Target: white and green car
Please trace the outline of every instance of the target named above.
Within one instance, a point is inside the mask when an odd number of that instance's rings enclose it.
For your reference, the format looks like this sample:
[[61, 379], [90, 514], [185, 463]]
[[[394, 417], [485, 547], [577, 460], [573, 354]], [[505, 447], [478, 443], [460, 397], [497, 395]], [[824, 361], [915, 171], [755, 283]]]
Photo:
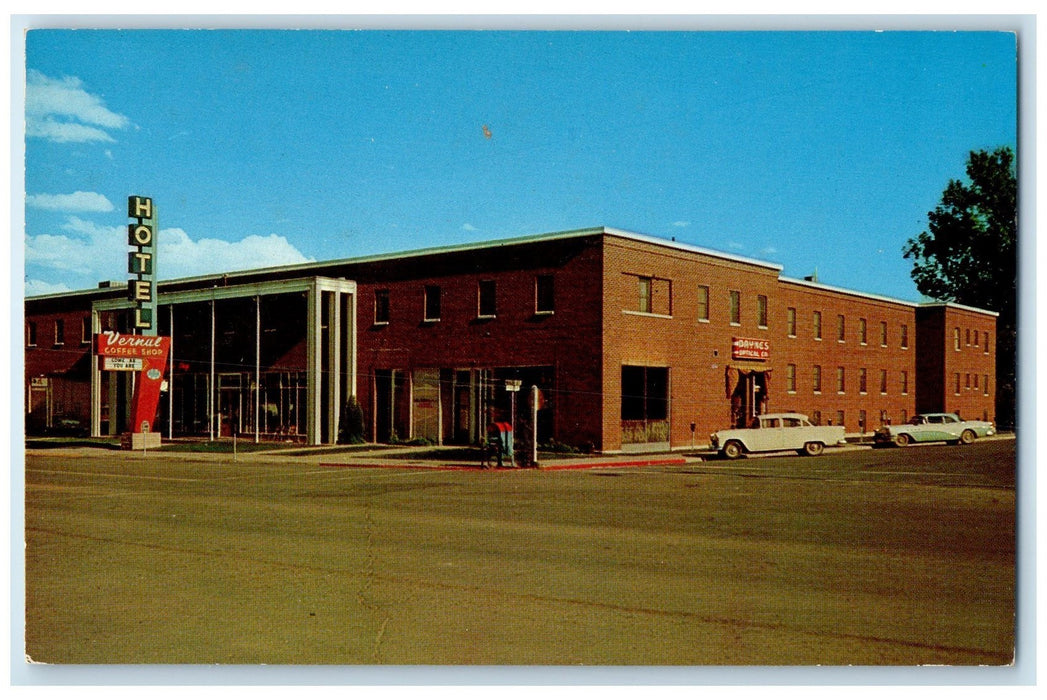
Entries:
[[951, 444], [969, 444], [978, 438], [994, 435], [996, 431], [992, 423], [972, 420], [962, 420], [956, 413], [928, 413], [915, 415], [907, 424], [883, 426], [874, 435], [875, 444], [905, 446], [914, 442], [947, 442]]

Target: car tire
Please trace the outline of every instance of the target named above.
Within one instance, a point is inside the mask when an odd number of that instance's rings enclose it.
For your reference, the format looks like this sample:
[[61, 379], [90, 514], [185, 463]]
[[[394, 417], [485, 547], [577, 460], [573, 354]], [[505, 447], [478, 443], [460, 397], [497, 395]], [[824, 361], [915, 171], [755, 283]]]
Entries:
[[725, 458], [733, 460], [738, 458], [743, 454], [744, 449], [741, 443], [735, 440], [731, 440], [725, 444], [722, 451]]
[[805, 444], [803, 450], [804, 454], [812, 457], [821, 455], [824, 451], [825, 445], [819, 442], [810, 442]]
[[894, 440], [895, 444], [900, 447], [905, 447], [912, 441], [909, 435], [902, 433], [896, 436]]
[[959, 443], [966, 445], [973, 443], [977, 437], [975, 433], [971, 429], [966, 429], [961, 433]]

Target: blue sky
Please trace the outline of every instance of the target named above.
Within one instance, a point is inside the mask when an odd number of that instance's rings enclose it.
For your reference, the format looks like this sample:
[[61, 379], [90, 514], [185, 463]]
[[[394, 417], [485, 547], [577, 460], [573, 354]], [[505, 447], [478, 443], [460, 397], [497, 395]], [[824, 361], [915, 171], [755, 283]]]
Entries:
[[901, 247], [921, 230], [950, 178], [961, 178], [969, 151], [1017, 145], [1016, 37], [1004, 32], [747, 32], [68, 30], [30, 30], [26, 43], [25, 291], [28, 295], [94, 287], [102, 279], [126, 280], [126, 196], [153, 196], [160, 216], [159, 274], [161, 279], [606, 225], [781, 264], [787, 277], [817, 273], [824, 284], [919, 301]]

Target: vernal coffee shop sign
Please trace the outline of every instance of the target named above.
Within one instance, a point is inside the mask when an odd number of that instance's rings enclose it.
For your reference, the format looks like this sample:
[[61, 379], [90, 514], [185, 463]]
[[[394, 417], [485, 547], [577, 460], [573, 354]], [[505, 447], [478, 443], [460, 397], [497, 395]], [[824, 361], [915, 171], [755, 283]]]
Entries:
[[737, 360], [746, 360], [765, 361], [770, 358], [770, 342], [763, 339], [742, 338], [736, 337], [732, 339], [732, 359]]

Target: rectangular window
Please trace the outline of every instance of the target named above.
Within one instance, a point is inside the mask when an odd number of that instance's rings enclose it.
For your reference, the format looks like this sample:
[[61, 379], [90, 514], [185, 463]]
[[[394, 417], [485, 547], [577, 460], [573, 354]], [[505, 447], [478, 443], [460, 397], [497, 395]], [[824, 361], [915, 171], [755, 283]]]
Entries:
[[660, 367], [622, 366], [621, 421], [664, 420], [668, 418], [668, 368]]
[[837, 392], [841, 394], [845, 393], [845, 367], [837, 367]]
[[740, 291], [732, 290], [730, 292], [730, 323], [736, 325], [740, 325], [741, 320], [740, 315]]
[[901, 348], [906, 350], [909, 346], [908, 329], [908, 324], [901, 324]]
[[811, 423], [814, 425], [821, 425], [821, 410], [815, 410], [811, 412], [810, 417]]
[[818, 340], [822, 340], [822, 315], [820, 311], [815, 311], [813, 314], [813, 325], [814, 333], [813, 337]]
[[980, 346], [980, 331], [976, 329], [974, 332], [973, 344], [976, 348]]
[[786, 385], [787, 392], [796, 393], [796, 364], [788, 364], [787, 366]]
[[789, 337], [796, 337], [796, 309], [792, 307], [787, 308], [787, 332]]
[[882, 321], [880, 324], [880, 341], [881, 347], [887, 347], [888, 341], [888, 325], [886, 321]]
[[92, 329], [92, 324], [90, 315], [82, 318], [82, 327], [81, 344], [90, 344], [93, 336]]
[[702, 321], [708, 321], [710, 317], [709, 314], [709, 300], [710, 288], [707, 286], [699, 285], [698, 290], [697, 307], [698, 319]]
[[846, 326], [846, 321], [844, 315], [838, 315], [838, 332], [837, 334], [838, 338], [838, 342], [845, 342]]
[[965, 342], [966, 346], [971, 346], [971, 331], [968, 327], [965, 331], [965, 337], [966, 335]]
[[867, 323], [866, 319], [862, 318], [859, 321], [859, 340], [861, 345], [867, 345]]
[[33, 347], [37, 346], [37, 326], [35, 321], [28, 321], [26, 327], [26, 343], [28, 347]]
[[841, 426], [845, 426], [845, 412], [839, 409], [836, 413], [836, 425]]
[[880, 370], [880, 394], [887, 394], [887, 370]]
[[642, 313], [652, 313], [653, 305], [653, 288], [652, 279], [648, 277], [638, 277], [638, 291], [639, 295], [638, 304], [638, 311]]
[[431, 322], [439, 321], [441, 317], [441, 287], [433, 285], [426, 285], [424, 292], [424, 321]]
[[971, 375], [970, 373], [966, 373], [965, 378], [965, 388], [966, 390], [970, 390], [972, 385], [971, 380]]
[[58, 318], [55, 322], [55, 333], [54, 344], [57, 346], [64, 345], [64, 337], [65, 333], [64, 328], [64, 320]]
[[984, 338], [984, 348], [983, 350], [984, 354], [989, 354], [990, 350], [989, 351], [990, 345], [990, 338], [988, 332], [986, 332]]
[[960, 395], [961, 391], [961, 375], [957, 372], [954, 376], [954, 391], [955, 395]]
[[389, 323], [390, 316], [389, 295], [389, 290], [385, 289], [380, 289], [374, 291], [374, 322], [376, 325]]
[[535, 312], [538, 314], [549, 314], [553, 313], [555, 308], [554, 299], [554, 280], [553, 275], [537, 275], [535, 281]]
[[496, 283], [492, 280], [483, 280], [478, 283], [478, 316], [482, 318], [491, 318], [495, 317], [497, 312], [496, 303]]
[[983, 388], [983, 392], [984, 396], [990, 396], [989, 387], [989, 376], [984, 374], [982, 378], [983, 380], [982, 384]]
[[813, 391], [816, 393], [821, 393], [822, 388], [821, 375], [821, 366], [814, 364], [812, 374], [812, 381]]
[[973, 376], [973, 385], [975, 390], [979, 390], [979, 375], [975, 374]]
[[866, 410], [859, 410], [859, 424], [861, 432], [866, 432], [867, 415]]
[[768, 322], [768, 298], [764, 295], [757, 295], [757, 315], [758, 327], [763, 328], [767, 328]]
[[954, 351], [961, 351], [961, 337], [960, 328], [956, 327], [954, 330]]
[[859, 392], [863, 394], [867, 393], [867, 368], [859, 368]]
[[908, 380], [908, 371], [901, 371], [901, 381], [902, 395], [906, 395], [909, 393]]

